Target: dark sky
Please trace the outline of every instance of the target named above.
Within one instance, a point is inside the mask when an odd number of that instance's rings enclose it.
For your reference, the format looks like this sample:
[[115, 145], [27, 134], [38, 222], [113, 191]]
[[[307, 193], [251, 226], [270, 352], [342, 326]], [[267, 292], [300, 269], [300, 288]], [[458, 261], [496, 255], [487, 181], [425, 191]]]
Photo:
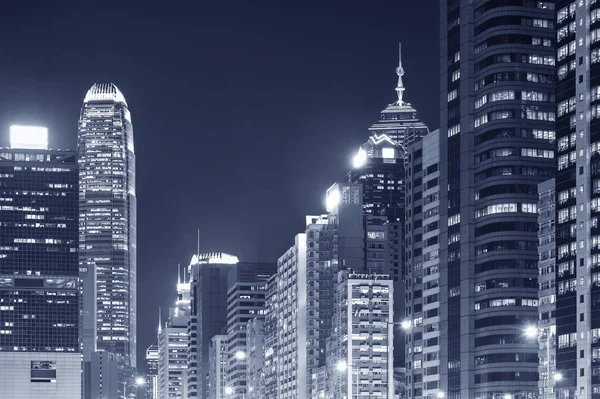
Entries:
[[0, 15], [0, 146], [8, 146], [8, 126], [13, 123], [48, 126], [52, 148], [75, 148], [79, 107], [88, 88], [95, 82], [114, 82], [123, 91], [132, 113], [137, 161], [138, 229], [138, 363], [156, 334], [157, 307], [170, 304], [174, 296], [177, 262], [187, 265], [196, 248], [196, 228], [201, 229], [201, 251], [228, 251], [243, 260], [275, 261], [293, 242], [294, 235], [304, 230], [304, 215], [324, 212], [323, 192], [348, 171], [354, 150], [367, 140], [367, 126], [376, 121], [380, 110], [395, 99], [398, 41], [403, 43], [406, 96], [432, 130], [439, 125], [438, 0], [352, 1], [171, 1], [151, 2], [19, 1], [3, 0]]

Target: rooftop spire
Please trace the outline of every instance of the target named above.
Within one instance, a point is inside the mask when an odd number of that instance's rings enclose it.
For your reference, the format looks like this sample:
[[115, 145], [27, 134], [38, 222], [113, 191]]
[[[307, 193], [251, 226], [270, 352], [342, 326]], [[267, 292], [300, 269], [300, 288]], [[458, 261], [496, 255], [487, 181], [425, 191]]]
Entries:
[[162, 311], [160, 306], [159, 309], [159, 316], [158, 331], [159, 335], [162, 331], [162, 319], [161, 315]]
[[397, 93], [398, 99], [398, 104], [401, 105], [403, 104], [403, 93], [405, 89], [403, 84], [402, 77], [404, 74], [404, 70], [402, 66], [401, 51], [401, 43], [399, 43], [399, 65], [396, 70], [396, 72], [398, 76], [398, 81], [396, 89], [395, 89]]

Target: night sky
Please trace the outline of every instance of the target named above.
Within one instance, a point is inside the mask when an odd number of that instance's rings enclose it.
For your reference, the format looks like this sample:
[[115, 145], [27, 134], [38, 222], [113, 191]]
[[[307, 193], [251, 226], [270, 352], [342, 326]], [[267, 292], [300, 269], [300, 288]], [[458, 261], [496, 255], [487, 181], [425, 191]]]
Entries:
[[349, 170], [353, 153], [368, 137], [366, 129], [377, 120], [379, 111], [395, 100], [398, 41], [403, 42], [406, 96], [432, 130], [439, 125], [439, 21], [437, 0], [355, 1], [197, 1], [142, 2], [22, 1], [3, 0], [0, 15], [0, 146], [8, 146], [8, 127], [14, 123], [48, 126], [51, 148], [75, 148], [79, 110], [86, 91], [95, 82], [113, 82], [123, 91], [132, 114], [137, 162], [138, 228], [138, 363], [143, 366], [145, 349], [155, 340], [158, 306], [168, 307], [174, 299], [177, 262], [187, 265], [196, 248], [196, 228], [201, 230], [201, 252], [220, 251], [231, 253], [246, 261], [274, 261], [293, 244], [294, 235], [304, 230], [304, 215], [324, 212], [323, 192]]

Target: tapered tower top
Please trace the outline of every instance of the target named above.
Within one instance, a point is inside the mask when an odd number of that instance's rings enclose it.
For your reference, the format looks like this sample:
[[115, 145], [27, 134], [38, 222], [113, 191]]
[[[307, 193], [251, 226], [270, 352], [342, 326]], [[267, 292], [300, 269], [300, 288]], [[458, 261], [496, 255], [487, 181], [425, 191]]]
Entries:
[[403, 67], [402, 68], [401, 49], [401, 43], [399, 43], [399, 66], [397, 67], [396, 72], [398, 76], [398, 81], [396, 89], [395, 89], [397, 93], [398, 99], [398, 105], [402, 105], [403, 103], [403, 93], [405, 89], [403, 83], [402, 77], [405, 73]]
[[111, 101], [123, 103], [127, 107], [127, 103], [122, 93], [115, 84], [111, 83], [95, 83], [88, 91], [84, 99], [84, 103], [100, 101]]

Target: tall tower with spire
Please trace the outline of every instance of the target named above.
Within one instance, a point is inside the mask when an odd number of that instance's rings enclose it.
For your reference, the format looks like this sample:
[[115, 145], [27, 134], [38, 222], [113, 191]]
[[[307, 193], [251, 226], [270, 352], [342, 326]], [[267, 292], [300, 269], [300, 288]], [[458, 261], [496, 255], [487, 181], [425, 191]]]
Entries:
[[[369, 229], [387, 230], [385, 234], [389, 256], [386, 261], [385, 269], [390, 270], [394, 281], [394, 309], [395, 321], [401, 319], [404, 312], [404, 230], [406, 189], [405, 182], [405, 154], [409, 145], [419, 140], [429, 132], [428, 127], [418, 119], [417, 112], [404, 98], [405, 87], [403, 78], [405, 74], [402, 62], [401, 44], [400, 43], [398, 64], [396, 71], [398, 78], [396, 89], [397, 100], [381, 111], [379, 121], [368, 128], [371, 134], [366, 143], [360, 146], [353, 161], [353, 167], [348, 174], [348, 180], [353, 183], [363, 183], [363, 209], [365, 232], [365, 243], [369, 238]], [[404, 364], [404, 337], [398, 334], [394, 338], [394, 359], [396, 364]]]
[[[121, 374], [132, 376], [136, 365], [136, 203], [134, 143], [131, 117], [125, 97], [113, 83], [95, 84], [87, 91], [81, 110], [78, 129], [79, 199], [79, 265], [83, 288], [81, 333], [84, 364], [90, 364], [93, 354], [98, 351], [110, 352], [117, 358], [122, 369], [128, 371]], [[94, 376], [86, 375], [86, 381]]]
[[395, 89], [397, 96], [397, 100], [389, 105], [381, 111], [379, 121], [372, 125], [368, 130], [373, 134], [378, 136], [385, 135], [399, 144], [405, 151], [409, 145], [418, 140], [429, 132], [428, 127], [418, 119], [417, 111], [409, 103], [404, 100], [404, 96], [405, 88], [403, 79], [405, 72], [402, 62], [402, 47], [399, 43], [399, 59], [396, 71], [398, 78], [397, 85]]

